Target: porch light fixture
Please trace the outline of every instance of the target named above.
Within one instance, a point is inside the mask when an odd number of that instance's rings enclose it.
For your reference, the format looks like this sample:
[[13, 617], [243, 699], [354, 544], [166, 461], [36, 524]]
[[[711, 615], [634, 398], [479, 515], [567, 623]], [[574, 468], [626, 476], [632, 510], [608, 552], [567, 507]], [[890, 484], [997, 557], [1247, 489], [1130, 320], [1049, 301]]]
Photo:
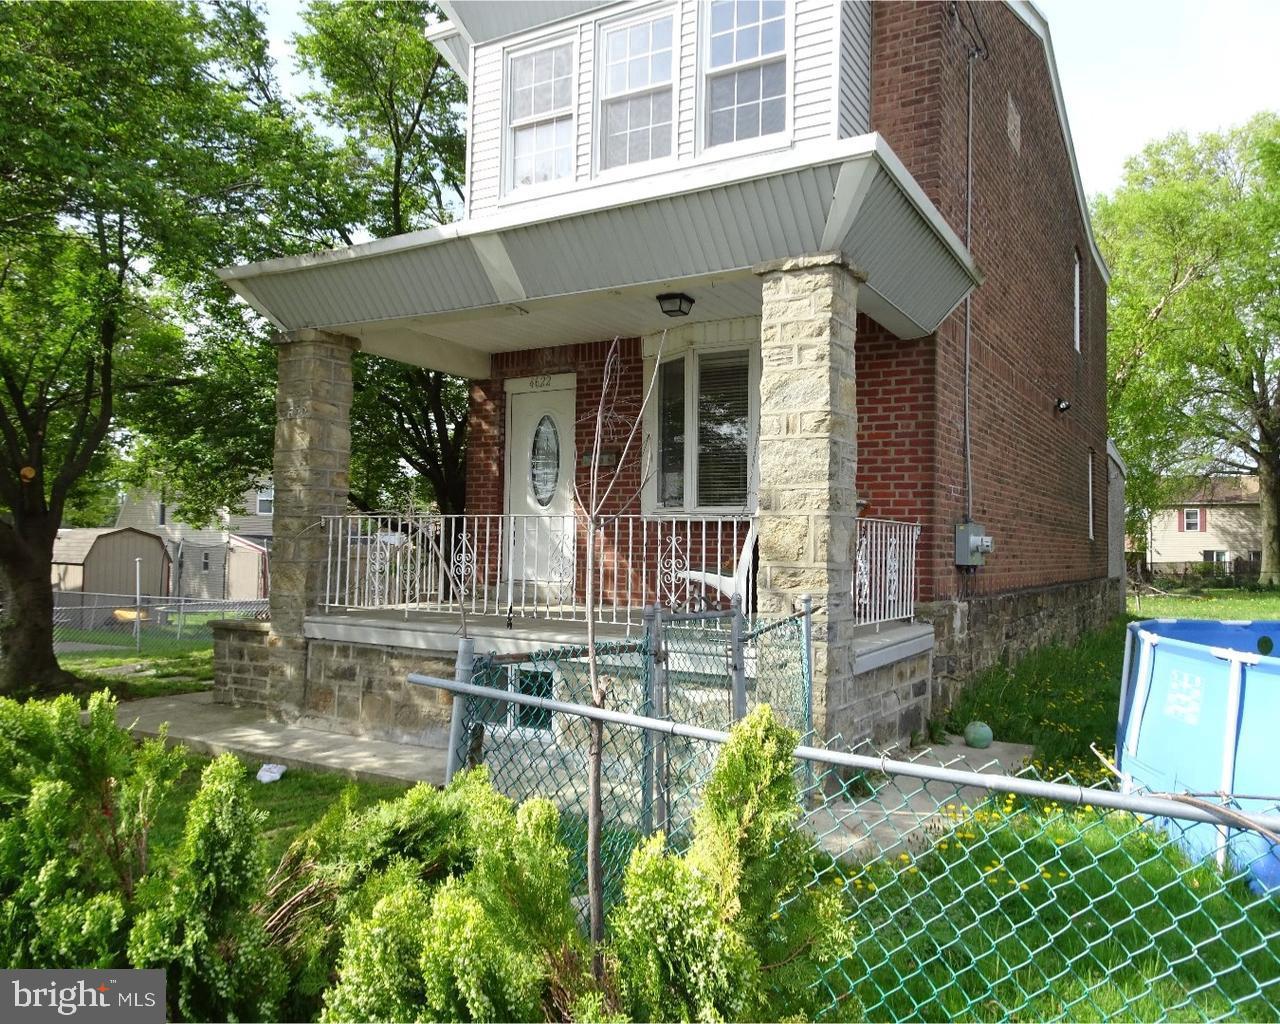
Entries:
[[656, 297], [662, 312], [669, 317], [680, 317], [688, 315], [694, 302], [691, 297], [683, 293], [664, 293]]
[[1059, 413], [1066, 413], [1071, 407], [1071, 403], [1067, 400], [1062, 398], [1058, 398], [1055, 403], [1055, 411]]

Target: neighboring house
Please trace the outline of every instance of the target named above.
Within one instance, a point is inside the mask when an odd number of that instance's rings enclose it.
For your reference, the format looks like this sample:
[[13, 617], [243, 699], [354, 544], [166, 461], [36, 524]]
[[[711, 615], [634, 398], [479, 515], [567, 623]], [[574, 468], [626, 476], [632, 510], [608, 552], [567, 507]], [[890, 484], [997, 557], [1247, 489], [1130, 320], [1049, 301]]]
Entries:
[[122, 503], [117, 518], [117, 526], [128, 526], [158, 534], [164, 539], [170, 556], [172, 594], [192, 599], [215, 600], [259, 600], [267, 596], [269, 581], [269, 554], [272, 526], [272, 490], [269, 483], [245, 493], [241, 507], [220, 512], [216, 524], [209, 527], [194, 527], [172, 519], [172, 505], [153, 492], [141, 491], [128, 494]]
[[1262, 538], [1258, 480], [1256, 476], [1220, 476], [1207, 479], [1180, 503], [1156, 512], [1152, 518], [1147, 549], [1148, 566], [1155, 572], [1179, 573], [1190, 567], [1209, 564], [1224, 572], [1257, 570], [1261, 561]]
[[[1114, 482], [1106, 450], [1106, 269], [1092, 235], [1045, 19], [1031, 3], [649, 2], [441, 2], [450, 20], [428, 34], [468, 84], [466, 214], [458, 223], [332, 251], [222, 270], [224, 281], [280, 328], [272, 623], [222, 631], [217, 683], [223, 697], [378, 733], [415, 735], [447, 714], [446, 705], [406, 687], [403, 676], [434, 652], [446, 672], [457, 643], [457, 573], [479, 650], [509, 651], [582, 637], [585, 552], [571, 492], [589, 473], [588, 451], [611, 339], [623, 338], [600, 464], [621, 474], [598, 561], [601, 614], [613, 630], [640, 629], [643, 605], [724, 606], [734, 593], [762, 615], [785, 614], [807, 593], [815, 604], [814, 713], [819, 733], [887, 743], [922, 729], [938, 698], [979, 670], [1048, 641], [1066, 641], [1121, 610], [1122, 592], [1109, 555]], [[358, 349], [471, 379], [466, 518], [418, 517], [417, 535], [404, 533], [405, 516], [370, 519], [346, 515], [352, 351]], [[657, 379], [642, 446], [617, 465], [649, 381]]]
[[101, 529], [65, 528], [58, 531], [53, 548], [51, 577], [54, 590], [63, 593], [135, 596], [139, 586], [144, 596], [166, 596], [169, 592], [169, 555], [161, 538], [142, 530], [118, 527]]

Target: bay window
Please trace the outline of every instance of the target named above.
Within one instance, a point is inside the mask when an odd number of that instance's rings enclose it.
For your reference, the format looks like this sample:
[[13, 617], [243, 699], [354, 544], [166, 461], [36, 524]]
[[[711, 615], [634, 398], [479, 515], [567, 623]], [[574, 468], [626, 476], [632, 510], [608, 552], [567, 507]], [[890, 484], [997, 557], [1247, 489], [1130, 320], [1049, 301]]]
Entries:
[[711, 146], [783, 132], [786, 122], [785, 6], [782, 0], [714, 0], [710, 6], [710, 30], [708, 56], [706, 144]]
[[607, 169], [669, 156], [672, 151], [673, 123], [673, 95], [672, 78], [673, 56], [673, 15], [667, 14], [603, 31], [602, 62], [603, 67], [600, 168]]
[[666, 361], [659, 367], [656, 409], [657, 460], [656, 505], [667, 509], [746, 509], [750, 489], [753, 428], [751, 390], [753, 377], [750, 354], [745, 348], [725, 351], [695, 352]]
[[573, 172], [574, 141], [572, 108], [574, 85], [572, 42], [564, 41], [535, 50], [509, 55], [507, 68], [510, 187], [514, 188], [571, 177]]

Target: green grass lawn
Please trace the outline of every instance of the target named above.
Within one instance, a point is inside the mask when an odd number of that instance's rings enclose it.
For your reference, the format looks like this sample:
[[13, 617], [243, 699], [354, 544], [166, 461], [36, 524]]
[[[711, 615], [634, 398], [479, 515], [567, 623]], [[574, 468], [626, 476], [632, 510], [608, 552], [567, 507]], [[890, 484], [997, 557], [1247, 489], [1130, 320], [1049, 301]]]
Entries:
[[1197, 1019], [1277, 1020], [1280, 1015], [1280, 903], [1251, 892], [1242, 879], [1225, 880], [1211, 864], [1194, 864], [1159, 832], [1142, 827], [1132, 816], [1025, 803], [1011, 798], [992, 800], [977, 808], [956, 808], [948, 827], [915, 852], [858, 866], [844, 864], [858, 935], [853, 955], [836, 968], [852, 982], [870, 1020]]
[[1118, 617], [1106, 629], [1087, 635], [1075, 645], [1044, 648], [1025, 657], [1013, 667], [999, 666], [984, 673], [965, 690], [951, 710], [947, 727], [958, 734], [973, 719], [988, 722], [996, 739], [1031, 744], [1035, 746], [1035, 767], [1042, 777], [1053, 778], [1067, 772], [1080, 782], [1097, 781], [1105, 772], [1089, 748], [1091, 743], [1108, 752], [1114, 748], [1126, 621]]
[[1280, 620], [1280, 590], [1251, 591], [1221, 588], [1206, 588], [1199, 595], [1179, 590], [1168, 595], [1145, 595], [1138, 599], [1131, 595], [1128, 602], [1128, 612], [1132, 616], [1143, 619], [1156, 618], [1232, 619], [1237, 620]]
[[188, 651], [138, 654], [131, 651], [66, 653], [59, 655], [59, 663], [66, 669], [81, 677], [94, 690], [107, 688], [121, 701], [207, 690], [213, 681], [212, 649], [207, 644], [202, 648]]
[[[318, 819], [348, 787], [354, 790], [356, 807], [363, 808], [382, 800], [398, 797], [409, 787], [407, 783], [355, 781], [341, 775], [290, 768], [280, 780], [272, 783], [251, 782], [258, 807], [266, 813], [267, 819], [262, 831], [268, 865], [273, 868], [289, 844], [299, 833]], [[161, 809], [152, 833], [153, 851], [162, 857], [175, 848], [181, 838], [187, 806], [199, 787], [200, 774], [211, 759], [191, 753], [188, 767]], [[261, 762], [242, 757], [251, 775], [256, 774]]]

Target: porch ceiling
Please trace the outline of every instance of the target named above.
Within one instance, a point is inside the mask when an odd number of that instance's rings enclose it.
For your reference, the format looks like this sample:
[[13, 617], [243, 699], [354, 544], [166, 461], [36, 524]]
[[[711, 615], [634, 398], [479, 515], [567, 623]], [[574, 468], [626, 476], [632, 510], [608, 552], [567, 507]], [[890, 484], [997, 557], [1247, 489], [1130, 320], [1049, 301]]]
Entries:
[[685, 290], [696, 300], [688, 322], [760, 314], [761, 291], [752, 267], [781, 257], [838, 249], [868, 277], [859, 290], [859, 308], [902, 338], [918, 337], [933, 331], [980, 279], [967, 251], [878, 134], [733, 161], [722, 161], [633, 181], [578, 189], [542, 202], [515, 205], [493, 215], [344, 249], [232, 268], [219, 273], [233, 289], [283, 329], [321, 328], [357, 336], [368, 351], [470, 377], [487, 376], [490, 353], [649, 333], [672, 322], [659, 313], [654, 296], [665, 290]]

